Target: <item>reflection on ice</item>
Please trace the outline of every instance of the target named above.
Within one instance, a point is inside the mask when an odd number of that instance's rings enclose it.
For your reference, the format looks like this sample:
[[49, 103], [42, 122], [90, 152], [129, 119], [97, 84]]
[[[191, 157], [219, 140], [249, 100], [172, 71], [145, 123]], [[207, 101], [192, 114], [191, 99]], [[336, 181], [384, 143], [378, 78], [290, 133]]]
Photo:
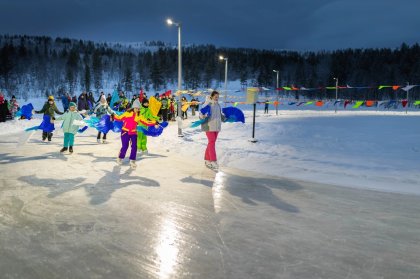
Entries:
[[159, 278], [164, 279], [173, 277], [174, 269], [176, 264], [179, 251], [177, 244], [177, 241], [179, 233], [172, 217], [168, 215], [168, 217], [164, 219], [162, 223], [159, 231], [158, 246], [156, 247], [156, 251], [158, 258], [159, 266], [159, 270], [158, 274]]
[[214, 207], [214, 211], [217, 213], [219, 213], [221, 209], [222, 203], [222, 199], [224, 184], [223, 185], [225, 173], [219, 171], [216, 175], [215, 178], [212, 190], [213, 199]]

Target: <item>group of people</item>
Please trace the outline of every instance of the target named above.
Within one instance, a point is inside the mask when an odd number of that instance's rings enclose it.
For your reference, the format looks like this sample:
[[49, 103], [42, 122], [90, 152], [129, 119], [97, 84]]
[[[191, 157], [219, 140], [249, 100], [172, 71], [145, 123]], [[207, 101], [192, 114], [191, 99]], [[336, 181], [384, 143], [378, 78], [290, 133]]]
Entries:
[[[60, 151], [61, 153], [68, 151], [72, 154], [76, 134], [79, 130], [79, 126], [84, 125], [83, 118], [89, 115], [95, 115], [99, 120], [108, 115], [111, 120], [122, 121], [121, 135], [121, 141], [122, 145], [116, 162], [121, 165], [126, 155], [128, 148], [131, 147], [129, 158], [131, 167], [135, 169], [137, 153], [147, 154], [147, 137], [137, 126], [147, 128], [141, 120], [152, 121], [157, 129], [161, 120], [166, 121], [170, 120], [176, 116], [176, 101], [174, 97], [156, 94], [155, 98], [160, 102], [161, 106], [158, 114], [154, 115], [149, 108], [149, 101], [146, 94], [142, 94], [141, 98], [136, 95], [129, 101], [121, 91], [118, 101], [111, 105], [109, 104], [112, 98], [109, 93], [107, 98], [102, 91], [96, 103], [92, 94], [86, 94], [84, 91], [78, 98], [76, 102], [67, 94], [60, 97], [63, 104], [64, 112], [60, 111], [57, 106], [53, 96], [49, 96], [42, 108], [33, 112], [39, 114], [44, 114], [42, 124], [37, 128], [42, 130], [42, 141], [52, 141], [55, 120], [63, 120], [62, 128], [64, 133], [63, 147]], [[203, 106], [209, 106], [208, 114], [199, 113], [199, 118], [204, 120], [201, 126], [208, 139], [208, 143], [204, 157], [206, 166], [212, 169], [218, 169], [215, 147], [216, 140], [221, 127], [221, 123], [224, 119], [221, 108], [218, 102], [219, 93], [214, 91], [207, 97]], [[4, 104], [13, 115], [19, 108], [14, 95], [9, 103], [4, 99], [4, 95], [0, 93], [0, 107], [3, 111]], [[192, 99], [189, 103], [184, 96], [181, 103], [182, 107], [183, 117], [187, 118], [185, 106], [192, 108], [193, 116], [198, 108], [199, 100]], [[107, 134], [98, 130], [97, 139], [97, 143], [106, 143], [106, 138]]]
[[16, 113], [20, 108], [15, 96], [13, 95], [9, 101], [7, 100], [2, 92], [0, 92], [0, 122], [4, 122], [8, 119], [12, 119], [14, 118]]

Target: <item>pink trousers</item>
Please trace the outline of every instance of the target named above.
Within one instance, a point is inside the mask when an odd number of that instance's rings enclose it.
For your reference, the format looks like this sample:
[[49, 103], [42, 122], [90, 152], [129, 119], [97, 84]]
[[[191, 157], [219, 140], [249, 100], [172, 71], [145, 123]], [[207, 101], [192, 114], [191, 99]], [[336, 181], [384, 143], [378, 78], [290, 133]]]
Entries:
[[204, 159], [206, 160], [213, 161], [217, 161], [217, 159], [215, 147], [216, 140], [219, 132], [217, 131], [209, 131], [205, 133], [208, 139], [208, 144], [205, 152], [205, 156]]

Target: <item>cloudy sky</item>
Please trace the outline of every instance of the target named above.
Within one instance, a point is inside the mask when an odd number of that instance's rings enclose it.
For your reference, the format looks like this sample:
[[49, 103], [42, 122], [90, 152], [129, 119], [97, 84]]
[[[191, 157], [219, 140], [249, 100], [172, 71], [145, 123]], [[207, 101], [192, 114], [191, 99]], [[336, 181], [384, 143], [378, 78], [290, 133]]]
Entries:
[[99, 41], [122, 42], [133, 42], [155, 40], [177, 43], [177, 27], [168, 27], [165, 23], [166, 18], [170, 17], [182, 23], [182, 32], [183, 42], [199, 44], [214, 44], [218, 46], [300, 50], [328, 50], [353, 47], [361, 48], [374, 47], [399, 47], [403, 41], [409, 44], [420, 42], [420, 0], [238, 0], [152, 0], [148, 1], [138, 0], [0, 0], [0, 34], [19, 34], [56, 36]]

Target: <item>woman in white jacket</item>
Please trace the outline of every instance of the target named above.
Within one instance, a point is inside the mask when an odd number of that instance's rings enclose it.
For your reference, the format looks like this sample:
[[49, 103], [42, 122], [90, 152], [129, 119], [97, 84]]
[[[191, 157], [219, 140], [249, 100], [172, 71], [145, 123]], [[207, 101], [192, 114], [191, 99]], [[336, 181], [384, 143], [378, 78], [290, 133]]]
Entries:
[[220, 106], [218, 102], [219, 97], [219, 93], [217, 91], [213, 91], [210, 96], [207, 96], [204, 104], [203, 105], [203, 110], [207, 105], [210, 106], [210, 115], [200, 113], [199, 118], [207, 120], [201, 124], [201, 130], [205, 132], [208, 139], [208, 144], [206, 149], [204, 158], [206, 166], [212, 169], [216, 169], [218, 168], [216, 151], [215, 146], [216, 141], [219, 133], [221, 129], [221, 124], [225, 119]]

